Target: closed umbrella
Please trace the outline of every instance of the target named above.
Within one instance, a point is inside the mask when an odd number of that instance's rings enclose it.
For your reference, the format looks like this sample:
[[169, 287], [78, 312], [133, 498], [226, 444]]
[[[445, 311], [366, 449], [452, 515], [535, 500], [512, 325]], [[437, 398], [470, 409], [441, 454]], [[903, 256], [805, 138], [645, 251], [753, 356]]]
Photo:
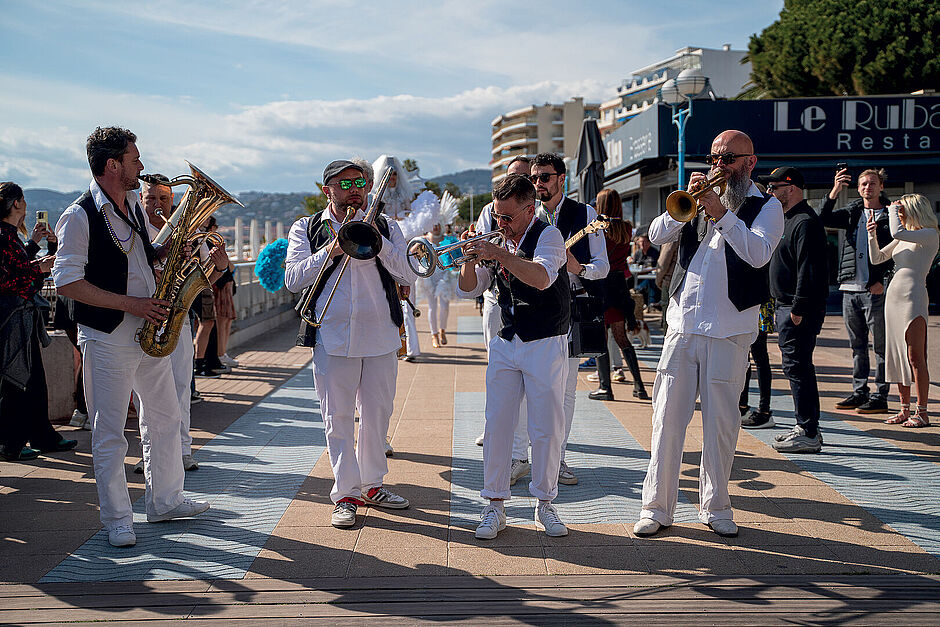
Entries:
[[604, 164], [607, 159], [607, 155], [596, 120], [592, 118], [587, 118], [583, 121], [580, 135], [577, 159], [577, 172], [580, 183], [580, 197], [582, 203], [593, 204], [604, 183]]

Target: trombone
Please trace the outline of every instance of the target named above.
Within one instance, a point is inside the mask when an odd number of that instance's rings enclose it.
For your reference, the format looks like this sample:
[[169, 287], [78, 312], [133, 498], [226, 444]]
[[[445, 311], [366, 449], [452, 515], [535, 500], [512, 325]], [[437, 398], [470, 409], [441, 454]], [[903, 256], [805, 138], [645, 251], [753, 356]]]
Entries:
[[718, 172], [712, 177], [694, 184], [690, 185], [689, 191], [677, 190], [670, 193], [666, 200], [666, 210], [673, 219], [680, 222], [688, 222], [695, 218], [702, 209], [698, 203], [698, 199], [713, 188], [718, 188], [719, 195], [724, 193], [727, 182], [724, 173]]
[[314, 281], [308, 288], [298, 308], [301, 317], [306, 323], [315, 328], [322, 326], [322, 322], [351, 259], [366, 260], [376, 257], [382, 248], [382, 237], [374, 223], [382, 204], [381, 200], [387, 188], [391, 173], [394, 172], [394, 168], [388, 168], [373, 198], [367, 214], [362, 221], [351, 221], [356, 211], [354, 207], [348, 207], [345, 218], [334, 239], [326, 247], [331, 250], [333, 245], [338, 244], [343, 251], [343, 259], [338, 276], [330, 292], [318, 319], [316, 317], [314, 295], [323, 280], [332, 260], [328, 256], [323, 262]]
[[[436, 269], [447, 270], [471, 261], [474, 257], [463, 254], [463, 247], [471, 243], [482, 241], [490, 241], [501, 247], [505, 241], [505, 235], [501, 228], [495, 230], [468, 238], [468, 239], [435, 248], [427, 238], [422, 236], [416, 237], [409, 241], [407, 247], [407, 260], [410, 267], [417, 276], [427, 278], [434, 274]], [[457, 250], [461, 253], [451, 255], [451, 262], [445, 264], [440, 257]]]

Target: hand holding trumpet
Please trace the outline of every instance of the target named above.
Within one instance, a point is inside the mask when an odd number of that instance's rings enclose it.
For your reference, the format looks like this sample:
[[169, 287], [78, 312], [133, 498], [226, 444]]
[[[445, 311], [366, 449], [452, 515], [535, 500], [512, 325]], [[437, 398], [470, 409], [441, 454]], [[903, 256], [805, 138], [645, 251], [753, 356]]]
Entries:
[[703, 189], [702, 193], [696, 196], [699, 205], [705, 212], [707, 216], [716, 221], [721, 219], [728, 210], [722, 204], [718, 195], [711, 186], [708, 186], [708, 178], [704, 173], [696, 172], [691, 175], [687, 192], [694, 194], [696, 190]]

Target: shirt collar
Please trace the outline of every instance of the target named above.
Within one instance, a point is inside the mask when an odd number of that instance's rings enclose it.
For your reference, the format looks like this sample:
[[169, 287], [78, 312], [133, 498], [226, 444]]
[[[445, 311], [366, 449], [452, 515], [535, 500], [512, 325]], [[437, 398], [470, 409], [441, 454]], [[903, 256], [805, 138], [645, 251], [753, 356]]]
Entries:
[[[96, 179], [92, 179], [89, 189], [98, 210], [102, 212], [106, 205], [111, 207], [112, 211], [117, 212], [118, 208], [113, 206], [110, 200]], [[138, 205], [139, 197], [136, 191], [132, 190], [125, 193], [125, 197], [132, 210]]]

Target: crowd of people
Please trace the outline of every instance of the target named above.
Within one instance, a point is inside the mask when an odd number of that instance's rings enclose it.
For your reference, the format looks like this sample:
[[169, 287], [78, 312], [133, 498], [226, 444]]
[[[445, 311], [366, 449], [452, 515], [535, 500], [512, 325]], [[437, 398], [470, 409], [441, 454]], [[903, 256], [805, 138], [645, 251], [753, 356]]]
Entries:
[[[728, 182], [721, 192], [706, 188], [697, 196], [698, 212], [686, 221], [663, 212], [636, 238], [616, 191], [602, 190], [590, 205], [565, 195], [566, 164], [551, 152], [514, 159], [470, 231], [450, 235], [456, 209], [427, 192], [417, 197], [396, 157], [337, 159], [322, 171], [326, 209], [295, 221], [289, 232], [284, 284], [310, 305], [297, 341], [311, 348], [313, 373], [333, 476], [331, 525], [354, 527], [359, 506], [407, 509], [410, 501], [385, 486], [399, 360], [419, 358], [415, 302], [426, 301], [432, 347], [445, 347], [450, 299], [483, 299], [483, 332], [487, 351], [485, 427], [476, 444], [483, 446], [483, 508], [475, 537], [492, 540], [507, 524], [504, 506], [513, 484], [529, 474], [536, 526], [552, 537], [569, 533], [554, 504], [560, 486], [580, 482], [564, 457], [575, 416], [580, 324], [598, 325], [609, 348], [597, 358], [595, 401], [613, 400], [611, 358], [619, 353], [631, 377], [635, 399], [653, 402], [651, 453], [635, 535], [650, 536], [673, 523], [685, 433], [699, 400], [703, 428], [698, 519], [720, 536], [737, 535], [728, 484], [740, 428], [772, 427], [768, 334], [775, 332], [794, 403], [795, 427], [775, 437], [774, 449], [791, 454], [821, 451], [820, 404], [813, 355], [829, 298], [825, 227], [845, 230], [838, 271], [844, 320], [853, 354], [853, 390], [837, 407], [865, 413], [887, 413], [888, 384], [897, 383], [902, 408], [884, 422], [914, 428], [927, 426], [927, 274], [940, 246], [936, 217], [925, 197], [910, 193], [891, 203], [884, 195], [884, 174], [871, 168], [857, 176], [859, 200], [837, 210], [836, 202], [851, 176], [841, 169], [818, 215], [805, 200], [805, 180], [796, 168], [782, 167], [754, 180], [758, 156], [748, 135], [731, 129], [717, 135], [705, 162]], [[133, 132], [111, 127], [95, 129], [86, 146], [92, 180], [87, 191], [64, 212], [54, 231], [40, 223], [24, 245], [25, 197], [17, 184], [0, 183], [0, 300], [3, 380], [0, 389], [0, 457], [17, 461], [76, 446], [53, 429], [40, 398], [47, 398], [40, 348], [45, 343], [44, 302], [38, 295], [44, 277], [51, 274], [75, 343], [81, 349], [83, 402], [73, 418], [89, 425], [102, 522], [114, 547], [136, 543], [124, 466], [128, 445], [124, 433], [130, 401], [138, 413], [148, 523], [195, 516], [210, 506], [183, 496], [183, 472], [197, 468], [189, 432], [194, 377], [211, 377], [238, 363], [227, 356], [227, 342], [235, 315], [233, 266], [221, 245], [186, 252], [205, 260], [212, 289], [198, 297], [174, 351], [166, 359], [145, 354], [136, 338], [141, 325], [165, 321], [171, 303], [153, 297], [168, 251], [159, 234], [173, 208], [172, 182], [151, 174], [137, 193], [143, 165]], [[650, 395], [631, 338], [645, 327], [645, 310], [660, 307], [665, 338]], [[338, 237], [347, 221], [370, 221], [372, 254], [348, 256]], [[431, 261], [432, 273], [419, 279], [412, 261], [421, 249], [416, 236], [435, 249], [467, 239], [461, 251]], [[757, 369], [759, 401], [751, 410], [748, 395], [751, 358]], [[876, 355], [875, 392], [869, 391], [869, 334]], [[706, 185], [706, 174], [693, 173], [690, 187]], [[47, 239], [47, 256], [38, 257], [40, 240]], [[213, 233], [218, 227], [211, 217], [204, 226]], [[630, 266], [646, 275], [637, 283]], [[475, 237], [499, 230], [501, 238]]]

